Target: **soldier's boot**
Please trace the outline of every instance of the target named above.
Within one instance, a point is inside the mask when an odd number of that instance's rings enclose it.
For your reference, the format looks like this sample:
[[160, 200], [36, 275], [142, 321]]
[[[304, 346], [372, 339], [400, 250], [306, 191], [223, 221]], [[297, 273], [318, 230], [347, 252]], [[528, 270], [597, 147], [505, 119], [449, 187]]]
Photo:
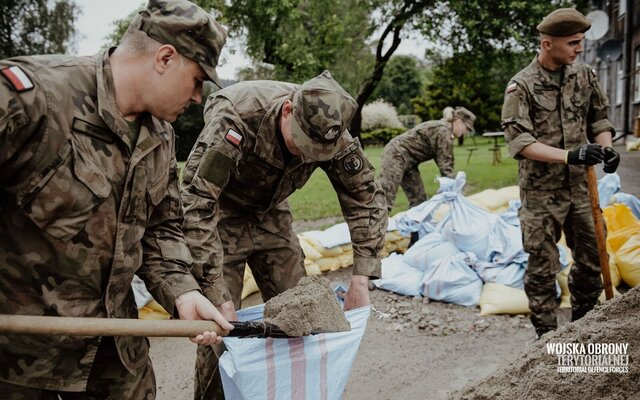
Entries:
[[410, 241], [408, 245], [408, 248], [412, 247], [419, 239], [419, 235], [418, 232], [412, 232], [410, 237]]
[[541, 338], [542, 336], [547, 333], [555, 330], [555, 328], [547, 327], [537, 327], [535, 329], [537, 337], [536, 340], [542, 339]]
[[572, 307], [572, 312], [571, 321], [574, 322], [582, 318], [583, 317], [590, 311], [595, 307], [595, 304], [589, 304], [587, 305], [580, 305]]

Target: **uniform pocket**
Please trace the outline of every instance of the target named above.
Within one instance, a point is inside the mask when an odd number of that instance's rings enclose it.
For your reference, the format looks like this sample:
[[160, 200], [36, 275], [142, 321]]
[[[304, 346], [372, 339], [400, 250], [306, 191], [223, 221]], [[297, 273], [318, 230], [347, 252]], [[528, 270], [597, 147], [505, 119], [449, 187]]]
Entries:
[[57, 162], [47, 170], [41, 174], [40, 180], [29, 193], [19, 200], [26, 215], [39, 227], [52, 237], [62, 240], [69, 239], [76, 235], [86, 224], [98, 207], [110, 194], [111, 186], [104, 173], [94, 162], [85, 155], [80, 153], [70, 144], [61, 154]]
[[555, 92], [551, 92], [543, 93], [545, 92], [538, 94], [534, 94], [534, 106], [536, 110], [545, 111], [549, 112], [557, 110], [557, 104], [558, 102], [557, 95]]

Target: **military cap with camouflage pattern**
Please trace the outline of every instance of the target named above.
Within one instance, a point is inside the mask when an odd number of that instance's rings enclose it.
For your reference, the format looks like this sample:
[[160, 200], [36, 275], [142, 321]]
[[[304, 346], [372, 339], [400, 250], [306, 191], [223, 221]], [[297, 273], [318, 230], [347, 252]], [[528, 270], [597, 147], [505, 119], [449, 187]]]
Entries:
[[292, 139], [301, 152], [304, 158], [314, 161], [325, 161], [330, 159], [339, 151], [338, 140], [345, 132], [358, 106], [356, 101], [333, 79], [329, 71], [325, 71], [316, 77], [303, 83], [294, 94], [293, 103]]
[[132, 22], [133, 26], [145, 32], [149, 36], [161, 43], [173, 45], [180, 54], [197, 62], [203, 69], [207, 75], [217, 86], [222, 87], [215, 69], [222, 49], [226, 40], [227, 34], [224, 28], [208, 13], [192, 2], [185, 0], [150, 0], [145, 9], [139, 12]]
[[467, 109], [463, 107], [456, 107], [453, 112], [454, 117], [462, 120], [465, 124], [471, 133], [475, 131], [474, 127], [474, 123], [477, 117], [472, 112]]
[[542, 33], [554, 36], [560, 37], [573, 35], [577, 33], [585, 33], [591, 26], [591, 22], [580, 12], [572, 8], [561, 8], [552, 12], [545, 17], [541, 23], [537, 26], [537, 30]]

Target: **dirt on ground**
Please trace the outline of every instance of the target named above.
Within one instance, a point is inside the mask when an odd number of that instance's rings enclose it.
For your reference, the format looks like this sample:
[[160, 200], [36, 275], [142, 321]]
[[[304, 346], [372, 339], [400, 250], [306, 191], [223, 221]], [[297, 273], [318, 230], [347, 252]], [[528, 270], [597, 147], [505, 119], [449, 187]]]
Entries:
[[[609, 314], [610, 305], [601, 307], [585, 317], [582, 328], [575, 330], [576, 323], [568, 325], [571, 311], [561, 308], [559, 318], [560, 329], [552, 334], [556, 341], [605, 342], [607, 332], [612, 333], [611, 341], [628, 343], [633, 356], [628, 374], [604, 374], [556, 373], [553, 357], [544, 355], [544, 342], [532, 343], [535, 334], [527, 315], [480, 316], [478, 307], [466, 307], [401, 296], [377, 289], [370, 292], [373, 310], [343, 397], [347, 400], [374, 400], [397, 399], [443, 400], [455, 393], [456, 398], [491, 399], [495, 398], [524, 399], [560, 399], [573, 389], [582, 394], [579, 399], [640, 399], [640, 395], [627, 392], [624, 380], [634, 378], [637, 385], [639, 378], [638, 303], [619, 314]], [[152, 358], [157, 378], [158, 400], [193, 399], [193, 377], [196, 347], [185, 338], [150, 338]], [[626, 153], [623, 146], [616, 145], [623, 157], [618, 172], [621, 178], [623, 192], [640, 196], [640, 152]], [[296, 232], [327, 228], [341, 219], [318, 221], [300, 221], [295, 223]], [[334, 284], [349, 282], [351, 268], [347, 268], [323, 275]], [[609, 386], [611, 391], [602, 396], [595, 392], [585, 392], [592, 383]], [[262, 300], [255, 294], [243, 301], [243, 306], [257, 304]], [[501, 397], [490, 390], [493, 385], [511, 396]], [[533, 394], [538, 387], [546, 391], [542, 398]], [[630, 292], [615, 302], [623, 301]], [[588, 325], [600, 323], [597, 328]], [[516, 376], [509, 376], [511, 369]]]

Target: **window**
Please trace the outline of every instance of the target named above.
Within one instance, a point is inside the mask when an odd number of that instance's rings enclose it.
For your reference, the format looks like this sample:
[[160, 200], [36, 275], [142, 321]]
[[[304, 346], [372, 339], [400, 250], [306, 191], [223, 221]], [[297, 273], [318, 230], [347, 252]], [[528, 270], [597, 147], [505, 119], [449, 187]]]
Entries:
[[640, 101], [640, 46], [635, 49], [634, 55], [635, 57], [635, 69], [633, 74], [634, 76], [634, 87], [633, 91], [634, 95], [633, 98], [635, 102]]
[[618, 14], [619, 17], [623, 16], [626, 12], [627, 5], [626, 2], [628, 0], [619, 0], [618, 5], [619, 5], [618, 10], [619, 11]]
[[623, 98], [623, 74], [624, 76], [623, 67], [623, 61], [621, 57], [616, 63], [617, 68], [616, 81], [616, 90], [615, 95], [616, 105], [621, 105]]

